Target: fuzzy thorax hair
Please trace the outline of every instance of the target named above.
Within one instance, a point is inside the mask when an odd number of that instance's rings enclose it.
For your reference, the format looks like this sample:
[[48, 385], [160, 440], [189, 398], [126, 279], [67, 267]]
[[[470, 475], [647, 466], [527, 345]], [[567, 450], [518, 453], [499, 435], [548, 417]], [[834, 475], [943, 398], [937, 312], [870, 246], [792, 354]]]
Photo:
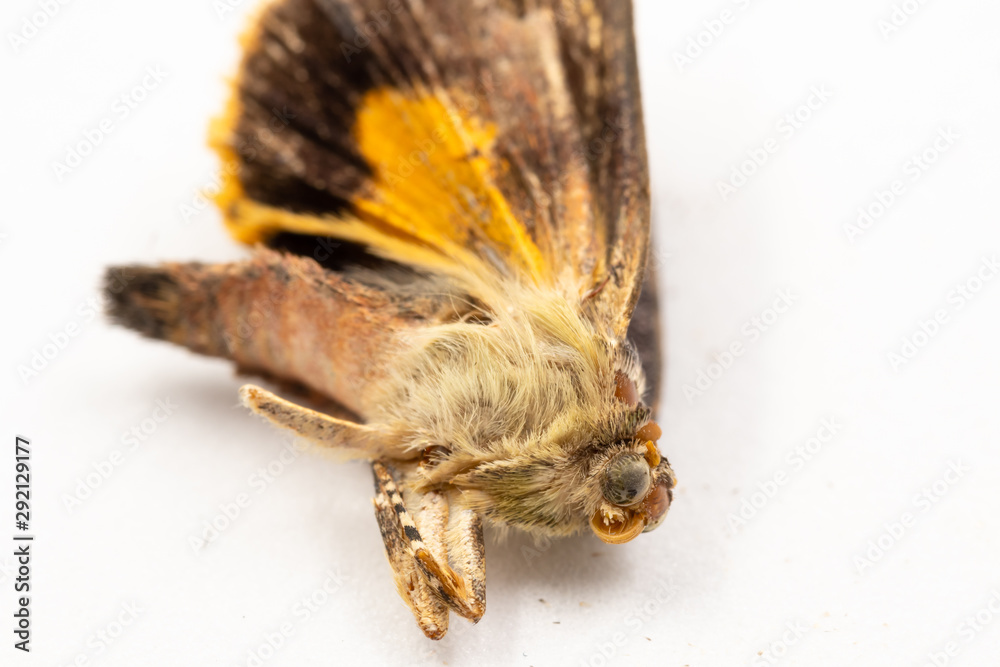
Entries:
[[479, 512], [492, 523], [513, 526], [538, 534], [567, 535], [583, 529], [602, 500], [598, 476], [591, 473], [612, 456], [624, 450], [641, 452], [641, 444], [634, 437], [635, 429], [648, 418], [648, 408], [626, 404], [614, 397], [616, 371], [632, 379], [641, 397], [646, 384], [632, 347], [599, 331], [561, 291], [506, 285], [490, 294], [491, 307], [481, 316], [406, 333], [405, 352], [394, 364], [388, 380], [375, 388], [368, 421], [412, 456], [424, 452], [427, 465], [420, 466], [417, 484], [424, 489], [451, 484], [461, 490], [460, 503]]

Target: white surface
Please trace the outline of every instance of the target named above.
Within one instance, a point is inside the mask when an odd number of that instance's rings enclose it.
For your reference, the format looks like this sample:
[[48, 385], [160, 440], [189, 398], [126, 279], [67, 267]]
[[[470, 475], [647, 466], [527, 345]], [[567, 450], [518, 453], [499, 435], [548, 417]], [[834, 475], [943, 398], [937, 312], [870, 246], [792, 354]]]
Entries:
[[[298, 457], [260, 494], [252, 475], [280, 456], [288, 440], [235, 406], [238, 381], [228, 367], [87, 319], [101, 267], [111, 262], [237, 258], [243, 251], [226, 238], [215, 211], [198, 212], [186, 224], [179, 209], [210, 181], [215, 161], [204, 145], [206, 122], [220, 108], [247, 2], [220, 18], [209, 0], [155, 3], [102, 0], [68, 3], [15, 55], [8, 35], [39, 7], [33, 0], [7, 0], [0, 16], [3, 95], [0, 271], [3, 287], [2, 437], [27, 434], [34, 442], [34, 650], [29, 657], [11, 649], [11, 574], [0, 573], [0, 663], [7, 665], [123, 665], [244, 665], [285, 622], [293, 631], [266, 665], [381, 664], [402, 665], [751, 665], [796, 622], [806, 631], [775, 665], [922, 665], [955, 642], [954, 665], [992, 665], [1000, 654], [1000, 613], [970, 639], [958, 626], [1000, 594], [1000, 517], [997, 372], [1000, 280], [992, 280], [960, 310], [948, 294], [1000, 251], [999, 188], [1000, 4], [984, 0], [924, 3], [899, 31], [884, 40], [877, 23], [894, 11], [890, 0], [639, 3], [638, 28], [668, 333], [663, 445], [680, 477], [680, 489], [665, 525], [621, 548], [580, 537], [534, 552], [525, 538], [489, 546], [489, 612], [476, 628], [456, 618], [440, 644], [424, 640], [393, 588], [372, 513], [370, 478], [365, 466]], [[106, 116], [114, 129], [78, 169], [58, 183], [51, 165]], [[906, 189], [884, 216], [851, 244], [843, 227], [897, 178]], [[716, 183], [771, 136], [778, 151], [725, 203]], [[886, 357], [940, 308], [949, 319], [912, 361], [895, 371]], [[241, 492], [253, 501], [211, 545], [195, 552], [188, 540]], [[71, 322], [81, 328], [38, 377], [22, 382], [16, 368]], [[694, 62], [680, 72], [673, 55], [726, 7], [734, 18]], [[685, 399], [684, 388], [735, 340], [746, 350], [702, 396]], [[940, 127], [957, 131], [958, 139], [918, 181], [910, 181], [903, 163], [932, 144]], [[116, 450], [125, 451], [121, 465], [72, 513], [62, 499]], [[855, 559], [908, 511], [915, 520], [877, 563], [860, 573]], [[167, 76], [126, 119], [115, 112], [115, 99], [141, 82], [147, 67], [160, 67]], [[755, 341], [742, 334], [743, 324], [769, 307], [779, 290], [790, 290], [795, 304]], [[786, 481], [745, 526], [731, 531], [729, 515], [775, 474]], [[126, 452], [122, 434], [151, 416], [158, 398], [179, 406], [138, 448]], [[785, 457], [831, 418], [843, 425], [817, 455], [799, 469]], [[833, 94], [792, 137], [782, 134], [778, 121], [808, 99], [815, 85]], [[12, 521], [12, 454], [3, 446], [0, 540], [8, 544]], [[953, 460], [971, 468], [927, 510], [913, 498], [947, 473]], [[130, 602], [143, 610], [109, 647], [94, 638]], [[296, 602], [322, 588], [330, 570], [342, 580], [307, 619]]]

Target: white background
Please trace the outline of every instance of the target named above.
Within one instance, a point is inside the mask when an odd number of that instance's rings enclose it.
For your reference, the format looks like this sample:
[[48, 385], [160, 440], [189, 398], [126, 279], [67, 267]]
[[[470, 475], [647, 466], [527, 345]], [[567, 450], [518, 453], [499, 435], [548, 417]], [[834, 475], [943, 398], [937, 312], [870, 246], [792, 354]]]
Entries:
[[[220, 16], [211, 0], [142, 3], [116, 0], [71, 1], [15, 51], [10, 39], [40, 7], [34, 0], [6, 0], [0, 13], [2, 78], [0, 264], [3, 300], [1, 541], [12, 535], [13, 435], [33, 440], [33, 652], [12, 650], [12, 548], [0, 547], [0, 664], [17, 665], [253, 665], [252, 651], [267, 665], [926, 665], [994, 665], [1000, 648], [1000, 591], [1000, 453], [997, 429], [1000, 278], [977, 283], [977, 272], [1000, 253], [997, 188], [1000, 177], [1000, 5], [990, 0], [905, 3], [914, 14], [888, 35], [878, 25], [893, 14], [893, 0], [640, 2], [637, 17], [666, 325], [666, 391], [662, 444], [681, 480], [671, 514], [660, 529], [618, 548], [584, 536], [535, 549], [521, 536], [488, 547], [489, 612], [475, 628], [455, 616], [447, 639], [435, 644], [422, 636], [393, 588], [372, 511], [367, 467], [298, 456], [261, 493], [250, 477], [280, 457], [290, 440], [237, 407], [238, 380], [226, 364], [145, 340], [90, 316], [100, 269], [111, 262], [238, 258], [246, 253], [227, 238], [214, 209], [181, 214], [211, 182], [216, 161], [204, 146], [207, 119], [219, 110], [238, 53], [235, 39], [251, 2]], [[60, 181], [53, 166], [106, 117], [114, 124], [97, 148]], [[243, 492], [252, 501], [210, 545], [195, 551], [190, 539]], [[774, 154], [725, 200], [718, 186], [771, 137]], [[885, 213], [852, 239], [845, 229], [897, 179], [903, 186]], [[116, 99], [140, 84], [148, 67], [167, 75], [126, 118], [115, 111]], [[158, 398], [179, 406], [137, 447], [129, 451], [122, 435], [152, 416]], [[22, 380], [18, 368], [67, 328], [76, 332], [37, 375]], [[118, 450], [124, 458], [84, 501], [69, 510], [65, 500]], [[825, 418], [838, 430], [804, 466], [787, 457], [815, 436]], [[914, 180], [912, 157], [930, 149], [942, 128], [958, 137]], [[725, 371], [712, 360], [738, 340], [744, 351]], [[900, 366], [889, 359], [915, 334], [920, 349]], [[795, 303], [775, 320], [766, 312], [783, 289]], [[292, 630], [273, 656], [266, 641], [287, 622]], [[129, 603], [142, 609], [120, 633], [116, 621]], [[946, 318], [931, 337], [917, 334], [940, 309]], [[796, 109], [805, 120], [793, 134], [778, 124]], [[705, 46], [685, 64], [676, 58], [699, 36]], [[814, 87], [826, 88], [830, 99], [802, 110]], [[748, 335], [756, 315], [773, 323], [755, 339]], [[307, 617], [296, 605], [313, 594], [322, 602]], [[975, 298], [960, 301], [956, 288], [969, 282]], [[982, 610], [980, 631], [961, 625]], [[727, 8], [729, 24], [705, 28]], [[916, 500], [937, 482], [935, 502]], [[944, 482], [952, 464], [968, 470]], [[109, 646], [98, 633], [118, 634]]]

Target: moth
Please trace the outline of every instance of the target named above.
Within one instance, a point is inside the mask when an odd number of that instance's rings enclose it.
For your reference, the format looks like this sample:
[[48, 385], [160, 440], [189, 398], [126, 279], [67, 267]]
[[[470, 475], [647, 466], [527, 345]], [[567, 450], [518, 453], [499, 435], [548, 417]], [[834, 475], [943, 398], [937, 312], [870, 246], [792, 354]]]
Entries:
[[318, 446], [372, 462], [375, 514], [398, 591], [428, 638], [444, 637], [451, 611], [476, 623], [485, 611], [484, 524], [552, 538], [590, 531], [606, 543], [621, 544], [660, 525], [672, 500], [676, 477], [657, 445], [661, 430], [653, 420], [660, 355], [654, 271], [647, 264], [650, 242], [649, 184], [630, 2], [617, 0], [276, 0], [261, 7], [242, 40], [244, 52], [227, 107], [210, 128], [210, 143], [222, 159], [223, 184], [215, 197], [231, 236], [253, 248], [246, 261], [110, 267], [105, 278], [111, 319], [142, 334], [235, 362], [238, 371], [271, 381], [287, 399], [251, 384], [239, 391], [248, 409]]

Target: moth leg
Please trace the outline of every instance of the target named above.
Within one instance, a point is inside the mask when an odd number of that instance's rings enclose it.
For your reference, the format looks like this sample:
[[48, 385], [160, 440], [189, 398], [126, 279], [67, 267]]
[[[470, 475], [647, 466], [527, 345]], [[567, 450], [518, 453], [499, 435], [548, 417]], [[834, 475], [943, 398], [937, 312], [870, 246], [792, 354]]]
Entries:
[[[396, 518], [398, 535], [386, 537], [387, 553], [390, 541], [401, 539], [412, 562], [435, 593], [452, 611], [476, 623], [485, 611], [485, 565], [481, 519], [471, 510], [459, 510], [450, 528], [446, 531], [448, 506], [443, 496], [433, 490], [422, 495], [422, 505], [429, 496], [435, 504], [435, 509], [426, 519], [425, 537], [410, 515], [390, 471], [383, 463], [376, 461], [373, 465], [377, 494], [385, 496]], [[446, 543], [462, 573], [458, 574], [448, 563], [448, 554], [440, 545]], [[439, 506], [435, 495], [442, 501]]]
[[[416, 532], [415, 523], [409, 516], [394, 484], [387, 490], [385, 484], [380, 483], [380, 472], [391, 479], [387, 470], [382, 466], [382, 471], [376, 471], [376, 494], [373, 502], [388, 561], [392, 569], [398, 592], [414, 614], [419, 626], [426, 636], [432, 639], [441, 639], [448, 630], [449, 610], [447, 605], [433, 590], [430, 584], [422, 574], [405, 538], [405, 526], [409, 526]], [[447, 520], [447, 507], [440, 495], [435, 493], [432, 500], [431, 494], [426, 494], [420, 518], [421, 527], [428, 536], [428, 547], [436, 557], [445, 557], [444, 544], [438, 539], [431, 539], [432, 535], [443, 535], [443, 527]], [[440, 518], [442, 506], [445, 519]]]
[[244, 385], [240, 390], [240, 398], [244, 405], [277, 426], [292, 431], [301, 437], [326, 448], [338, 448], [365, 458], [385, 456], [384, 440], [380, 431], [370, 426], [339, 419], [288, 401], [254, 385]]
[[482, 519], [477, 512], [464, 508], [456, 508], [453, 502], [451, 521], [447, 537], [448, 553], [452, 562], [460, 569], [465, 586], [470, 595], [475, 616], [469, 619], [476, 623], [485, 612], [486, 595], [485, 564], [485, 548]]

